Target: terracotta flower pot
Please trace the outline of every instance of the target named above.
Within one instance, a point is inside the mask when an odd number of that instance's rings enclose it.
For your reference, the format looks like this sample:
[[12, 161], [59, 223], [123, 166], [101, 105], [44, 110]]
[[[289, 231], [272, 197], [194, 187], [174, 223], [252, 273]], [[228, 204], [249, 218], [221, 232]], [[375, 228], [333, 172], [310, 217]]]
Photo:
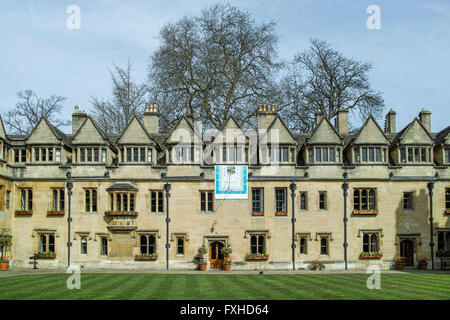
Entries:
[[9, 266], [9, 262], [2, 261], [1, 263], [0, 261], [0, 270], [8, 270]]
[[223, 265], [223, 269], [226, 271], [230, 271], [231, 269], [231, 263], [224, 263]]
[[396, 269], [399, 270], [403, 270], [405, 266], [405, 263], [396, 263]]
[[427, 270], [427, 263], [419, 263], [418, 265], [418, 269], [423, 270]]
[[202, 264], [199, 264], [199, 270], [201, 271], [205, 271], [207, 266], [208, 265], [204, 263], [200, 263]]

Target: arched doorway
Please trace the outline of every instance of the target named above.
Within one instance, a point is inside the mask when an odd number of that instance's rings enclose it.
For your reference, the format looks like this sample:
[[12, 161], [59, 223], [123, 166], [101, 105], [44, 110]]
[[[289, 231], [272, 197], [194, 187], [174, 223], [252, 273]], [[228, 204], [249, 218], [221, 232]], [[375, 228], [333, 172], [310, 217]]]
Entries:
[[405, 259], [405, 266], [412, 266], [414, 265], [413, 260], [414, 262], [413, 257], [414, 253], [413, 252], [413, 241], [411, 240], [402, 240], [400, 243], [400, 256], [403, 256]]
[[223, 262], [223, 254], [221, 250], [224, 246], [223, 242], [215, 241], [210, 243], [210, 267], [211, 269], [216, 268], [222, 268]]

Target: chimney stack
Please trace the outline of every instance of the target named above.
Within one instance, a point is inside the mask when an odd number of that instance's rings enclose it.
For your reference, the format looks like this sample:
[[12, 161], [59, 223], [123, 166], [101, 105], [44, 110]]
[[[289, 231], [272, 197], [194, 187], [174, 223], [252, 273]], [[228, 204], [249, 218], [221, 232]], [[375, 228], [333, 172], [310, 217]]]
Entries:
[[431, 112], [425, 109], [421, 109], [423, 110], [419, 113], [419, 120], [422, 124], [428, 131], [430, 134], [431, 132]]
[[348, 125], [348, 110], [344, 108], [340, 108], [337, 113], [337, 116], [335, 122], [335, 126], [338, 132], [344, 134], [348, 133], [349, 130]]
[[87, 114], [79, 111], [79, 107], [76, 105], [74, 108], [74, 112], [72, 115], [72, 134], [75, 134], [84, 122], [87, 117]]
[[186, 117], [192, 124], [194, 121], [194, 117], [192, 113], [190, 108], [188, 108], [186, 113]]
[[323, 114], [321, 110], [322, 109], [318, 109], [315, 114], [315, 125], [318, 126], [320, 122], [321, 122], [323, 118]]
[[258, 125], [258, 130], [264, 130], [268, 128], [268, 127], [276, 117], [277, 113], [275, 110], [275, 106], [273, 105], [265, 104], [262, 104], [258, 105], [257, 119]]
[[396, 134], [396, 113], [392, 108], [386, 116], [385, 121], [385, 133], [390, 134]]
[[158, 108], [156, 104], [146, 104], [144, 115], [144, 125], [148, 132], [151, 133], [158, 133], [159, 131], [159, 115]]

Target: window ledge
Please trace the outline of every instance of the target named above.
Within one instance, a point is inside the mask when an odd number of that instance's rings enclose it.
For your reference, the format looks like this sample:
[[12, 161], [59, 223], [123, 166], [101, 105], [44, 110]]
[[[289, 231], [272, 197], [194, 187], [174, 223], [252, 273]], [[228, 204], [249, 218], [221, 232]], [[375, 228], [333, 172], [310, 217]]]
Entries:
[[134, 211], [106, 211], [105, 214], [105, 216], [134, 216], [134, 217], [138, 216], [138, 212]]
[[158, 257], [156, 256], [158, 255], [150, 256], [140, 255], [136, 255], [135, 258], [136, 261], [156, 261]]
[[351, 213], [354, 215], [376, 215], [378, 214], [378, 210], [355, 210]]
[[367, 254], [361, 253], [360, 255], [360, 259], [380, 259], [384, 256], [381, 254]]
[[31, 216], [33, 212], [31, 211], [33, 210], [17, 210], [16, 212], [15, 210], [15, 215], [18, 216]]
[[275, 216], [288, 216], [288, 213], [286, 212], [275, 212]]
[[47, 215], [50, 216], [63, 216], [65, 213], [65, 211], [47, 211]]
[[263, 255], [265, 256], [248, 256], [246, 257], [246, 261], [264, 261], [268, 260], [269, 256], [267, 255]]
[[264, 212], [252, 212], [252, 216], [264, 216]]
[[35, 254], [35, 256], [37, 259], [52, 259], [56, 258], [56, 254], [54, 253], [39, 253]]

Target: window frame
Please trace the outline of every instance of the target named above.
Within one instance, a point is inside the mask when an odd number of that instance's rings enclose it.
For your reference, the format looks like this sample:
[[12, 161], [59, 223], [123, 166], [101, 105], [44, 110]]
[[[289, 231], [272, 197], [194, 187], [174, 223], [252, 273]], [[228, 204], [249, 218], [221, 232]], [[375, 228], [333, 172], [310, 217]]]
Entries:
[[[308, 192], [306, 191], [300, 191], [299, 194], [299, 210], [302, 211], [308, 211]], [[304, 196], [304, 200], [302, 199]]]
[[214, 212], [214, 191], [212, 190], [200, 190], [200, 212]]
[[[319, 191], [319, 207], [318, 205], [319, 210], [324, 210], [322, 211], [328, 210], [328, 203], [327, 191]], [[322, 208], [321, 205], [323, 202], [324, 206]], [[321, 197], [324, 196], [324, 198], [322, 201]]]
[[[267, 241], [266, 236], [265, 234], [257, 233], [253, 233], [249, 235], [250, 241], [250, 254], [253, 255], [267, 255]], [[255, 239], [255, 244], [253, 244], [253, 239]], [[261, 238], [262, 240], [262, 245], [261, 242]], [[255, 250], [252, 249], [254, 248]]]
[[[328, 235], [321, 235], [320, 238], [319, 242], [320, 246], [320, 255], [323, 256], [329, 256], [330, 254], [329, 241], [330, 243], [330, 236]], [[322, 242], [325, 240], [325, 253], [323, 253], [323, 248], [324, 246]]]
[[[287, 188], [285, 187], [275, 187], [275, 195], [274, 199], [275, 205], [275, 213], [286, 213], [287, 215], [288, 209], [288, 203]], [[281, 199], [279, 199], [279, 195], [280, 196], [284, 197]], [[279, 191], [282, 191], [282, 193], [278, 194]], [[281, 206], [278, 205], [282, 204], [281, 205]]]
[[[186, 237], [184, 236], [177, 236], [175, 237], [176, 245], [175, 244], [176, 252], [176, 256], [185, 256], [185, 249]], [[182, 242], [182, 247], [181, 245], [182, 251], [182, 253], [180, 253], [179, 248], [180, 250], [180, 246], [179, 241], [181, 240]]]
[[[252, 213], [263, 213], [264, 215], [264, 188], [262, 187], [255, 187], [251, 189], [252, 191]], [[259, 197], [259, 199], [254, 199], [257, 197]], [[259, 211], [258, 209], [259, 206]]]
[[[403, 192], [402, 202], [402, 206], [403, 210], [408, 211], [413, 211], [414, 209], [414, 192], [408, 191], [404, 191], [406, 192]], [[410, 197], [408, 198], [405, 196], [409, 195]]]
[[[378, 232], [363, 232], [362, 239], [362, 244], [363, 244], [362, 248], [362, 252], [372, 254], [376, 252], [380, 252], [380, 244], [381, 246], [380, 237], [380, 233]], [[375, 237], [376, 239], [374, 244], [373, 238]], [[366, 238], [367, 236], [367, 240], [366, 242]]]

